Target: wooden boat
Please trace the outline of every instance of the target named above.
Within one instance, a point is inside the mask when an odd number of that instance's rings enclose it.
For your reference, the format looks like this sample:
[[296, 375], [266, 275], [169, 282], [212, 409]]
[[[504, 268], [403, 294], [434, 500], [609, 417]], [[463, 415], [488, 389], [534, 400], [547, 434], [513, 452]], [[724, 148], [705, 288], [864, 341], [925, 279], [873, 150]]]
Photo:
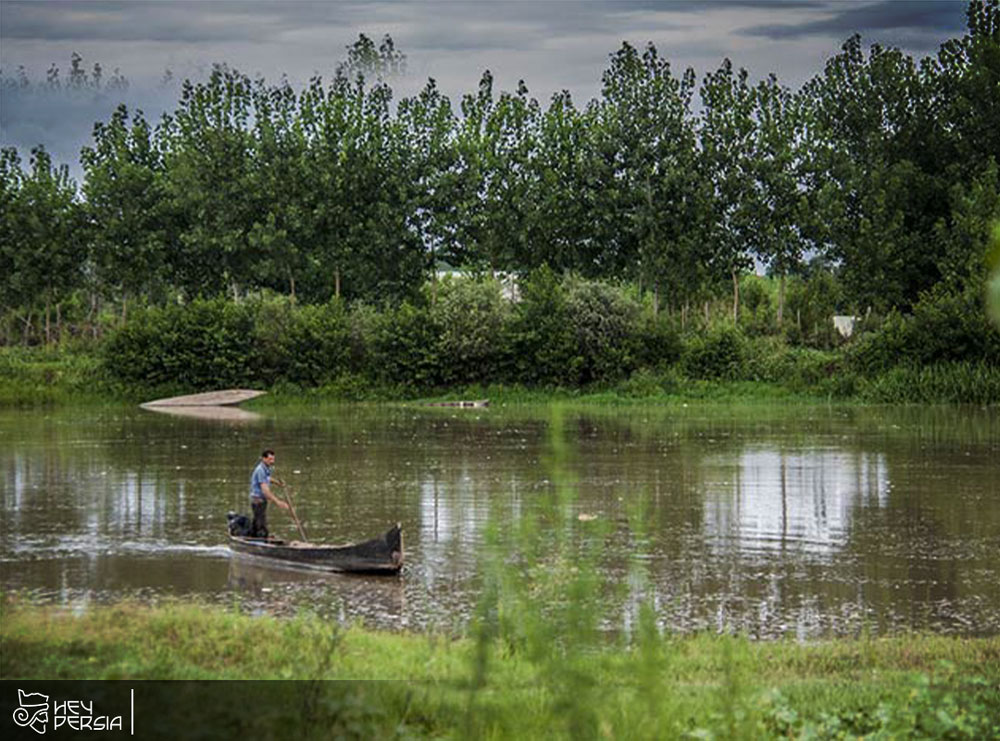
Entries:
[[139, 406], [145, 408], [168, 407], [200, 407], [209, 406], [214, 407], [235, 405], [263, 395], [264, 391], [245, 389], [226, 389], [195, 394], [159, 399], [143, 403]]
[[328, 571], [379, 574], [397, 574], [403, 565], [403, 548], [401, 527], [398, 523], [382, 536], [361, 543], [337, 546], [289, 541], [273, 538], [255, 538], [230, 535], [230, 547], [234, 552], [283, 561], [295, 566]]

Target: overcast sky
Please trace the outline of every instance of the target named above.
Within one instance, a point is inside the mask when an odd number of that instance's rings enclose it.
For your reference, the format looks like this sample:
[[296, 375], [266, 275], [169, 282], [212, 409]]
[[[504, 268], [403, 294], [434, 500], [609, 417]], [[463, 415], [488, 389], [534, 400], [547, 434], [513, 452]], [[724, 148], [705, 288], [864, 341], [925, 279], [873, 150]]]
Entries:
[[[407, 58], [408, 74], [393, 85], [399, 94], [411, 93], [432, 76], [453, 100], [474, 89], [484, 69], [492, 70], [499, 89], [511, 89], [523, 78], [532, 94], [544, 103], [556, 90], [569, 89], [579, 105], [597, 95], [608, 57], [626, 40], [640, 47], [651, 41], [678, 71], [691, 65], [700, 73], [714, 69], [725, 56], [758, 78], [772, 72], [793, 88], [817, 73], [848, 36], [858, 31], [866, 41], [901, 47], [916, 57], [935, 52], [942, 41], [964, 33], [965, 0], [559, 0], [420, 2], [416, 0], [333, 2], [214, 0], [102, 0], [0, 0], [0, 66], [9, 78], [23, 64], [30, 78], [40, 81], [53, 62], [66, 74], [71, 53], [81, 53], [87, 68], [100, 61], [107, 75], [116, 67], [132, 82], [125, 100], [157, 117], [176, 94], [156, 85], [168, 68], [178, 77], [199, 77], [216, 62], [225, 62], [253, 76], [276, 80], [284, 73], [296, 84], [319, 72], [327, 78], [360, 32], [377, 40], [388, 33]], [[105, 118], [116, 101], [68, 96], [22, 96], [7, 91], [0, 100], [0, 142], [25, 149], [42, 142], [62, 161], [74, 162], [96, 119]]]

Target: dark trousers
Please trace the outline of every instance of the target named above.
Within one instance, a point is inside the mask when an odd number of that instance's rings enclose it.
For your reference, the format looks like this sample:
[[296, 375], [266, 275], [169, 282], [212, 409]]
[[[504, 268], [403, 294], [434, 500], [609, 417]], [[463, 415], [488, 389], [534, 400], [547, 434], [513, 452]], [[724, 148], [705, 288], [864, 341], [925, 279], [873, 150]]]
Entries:
[[268, 537], [267, 518], [266, 510], [267, 506], [267, 500], [253, 500], [251, 503], [253, 514], [253, 519], [251, 537], [259, 537], [264, 538]]

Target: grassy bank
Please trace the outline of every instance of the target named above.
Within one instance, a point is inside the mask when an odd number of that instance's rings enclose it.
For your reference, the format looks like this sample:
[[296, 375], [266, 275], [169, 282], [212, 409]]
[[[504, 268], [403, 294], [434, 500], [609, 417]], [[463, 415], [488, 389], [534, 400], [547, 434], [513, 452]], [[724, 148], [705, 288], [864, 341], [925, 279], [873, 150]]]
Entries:
[[[867, 377], [847, 372], [832, 376], [816, 371], [819, 366], [839, 363], [835, 353], [797, 358], [794, 352], [784, 356], [756, 363], [746, 379], [707, 379], [687, 377], [680, 369], [639, 370], [622, 382], [581, 387], [528, 387], [518, 384], [457, 384], [448, 389], [424, 389], [375, 383], [359, 375], [347, 375], [313, 388], [282, 382], [268, 387], [270, 395], [254, 403], [265, 407], [301, 403], [353, 401], [390, 402], [489, 398], [496, 404], [538, 404], [567, 399], [590, 404], [663, 404], [697, 402], [748, 402], [953, 403], [1000, 404], [1000, 368], [981, 363], [958, 362], [919, 367], [901, 366]], [[67, 348], [0, 348], [0, 406], [45, 406], [87, 403], [131, 403], [198, 390], [178, 384], [164, 384], [148, 387], [127, 387], [106, 378], [100, 357], [91, 350]]]
[[181, 604], [151, 608], [129, 605], [93, 609], [78, 617], [53, 608], [7, 600], [0, 634], [3, 679], [257, 679], [406, 680], [398, 682], [328, 685], [338, 701], [318, 704], [314, 713], [301, 714], [282, 735], [321, 736], [348, 716], [361, 735], [531, 737], [572, 736], [625, 738], [824, 737], [865, 734], [883, 737], [987, 738], [1000, 733], [1000, 638], [969, 639], [932, 636], [845, 640], [803, 644], [790, 641], [760, 642], [711, 635], [639, 637], [633, 644], [608, 644], [564, 665], [539, 664], [515, 644], [443, 636], [376, 633], [355, 627], [344, 629], [308, 615], [289, 620], [247, 616], [215, 608]]
[[0, 349], [0, 406], [29, 406], [114, 400], [115, 396], [103, 381], [99, 357], [92, 351], [69, 348], [33, 348], [5, 347]]

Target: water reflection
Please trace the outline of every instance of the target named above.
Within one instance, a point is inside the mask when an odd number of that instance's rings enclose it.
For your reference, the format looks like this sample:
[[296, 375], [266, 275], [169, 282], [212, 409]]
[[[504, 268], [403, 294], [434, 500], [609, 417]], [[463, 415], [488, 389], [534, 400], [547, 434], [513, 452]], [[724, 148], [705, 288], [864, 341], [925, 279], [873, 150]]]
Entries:
[[293, 614], [301, 608], [303, 592], [312, 596], [311, 610], [331, 615], [343, 620], [360, 618], [375, 624], [400, 624], [404, 618], [405, 595], [402, 580], [398, 577], [367, 578], [358, 575], [326, 573], [275, 565], [271, 562], [241, 554], [230, 557], [227, 587], [263, 609]]
[[818, 450], [785, 450], [755, 447], [744, 451], [733, 461], [718, 458], [706, 460], [706, 467], [713, 473], [707, 478], [704, 507], [705, 534], [715, 547], [725, 550], [735, 548], [746, 551], [795, 549], [807, 553], [831, 557], [847, 543], [853, 514], [859, 507], [882, 507], [886, 505], [891, 487], [886, 459], [882, 453], [852, 452], [834, 448]]
[[255, 422], [263, 419], [260, 414], [236, 407], [212, 406], [142, 406], [146, 410], [155, 413], [208, 421], [235, 422]]
[[[488, 522], [510, 532], [520, 516], [540, 514], [553, 495], [547, 410], [467, 412], [348, 406], [260, 416], [250, 424], [117, 410], [73, 410], [51, 413], [0, 411], [0, 569], [4, 588], [34, 590], [65, 605], [179, 594], [283, 614], [304, 608], [389, 628], [458, 627], [469, 617], [479, 595], [478, 565]], [[609, 629], [628, 628], [641, 601], [651, 598], [664, 628], [688, 630], [738, 629], [765, 636], [789, 633], [806, 637], [855, 631], [865, 624], [884, 630], [919, 628], [962, 633], [1000, 633], [1000, 425], [995, 414], [973, 410], [756, 409], [751, 410], [593, 409], [566, 415], [566, 470], [577, 498], [562, 524], [543, 518], [544, 527], [581, 528], [578, 513], [593, 514], [608, 526], [599, 566], [611, 584]], [[311, 537], [328, 542], [356, 541], [376, 535], [398, 520], [404, 525], [405, 574], [392, 585], [231, 562], [225, 543], [225, 511], [245, 510], [249, 472], [263, 446], [279, 450], [279, 474], [295, 484], [297, 509]], [[271, 526], [278, 534], [293, 535], [291, 520], [275, 511]], [[642, 534], [633, 525], [636, 510], [644, 510]]]

